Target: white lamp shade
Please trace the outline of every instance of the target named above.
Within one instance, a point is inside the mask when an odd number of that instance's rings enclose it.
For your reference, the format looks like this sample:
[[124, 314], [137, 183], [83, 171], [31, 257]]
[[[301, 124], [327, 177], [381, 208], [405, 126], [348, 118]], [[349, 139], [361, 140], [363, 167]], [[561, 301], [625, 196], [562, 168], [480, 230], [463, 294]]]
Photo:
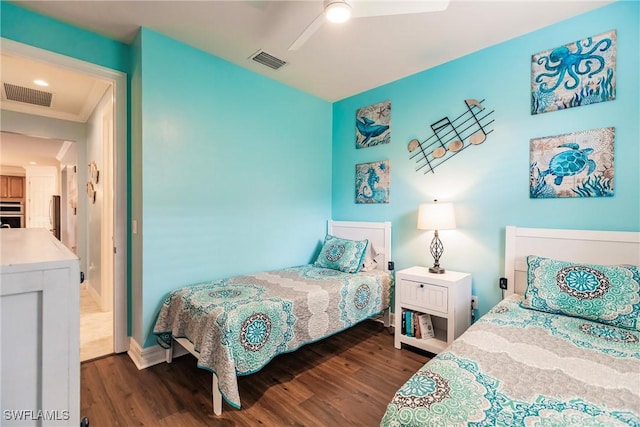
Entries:
[[454, 209], [452, 203], [432, 203], [428, 204], [419, 204], [417, 228], [423, 230], [447, 230], [456, 228]]
[[325, 15], [328, 21], [334, 23], [341, 23], [345, 22], [350, 19], [351, 13], [351, 8], [349, 4], [343, 0], [330, 0], [325, 2]]

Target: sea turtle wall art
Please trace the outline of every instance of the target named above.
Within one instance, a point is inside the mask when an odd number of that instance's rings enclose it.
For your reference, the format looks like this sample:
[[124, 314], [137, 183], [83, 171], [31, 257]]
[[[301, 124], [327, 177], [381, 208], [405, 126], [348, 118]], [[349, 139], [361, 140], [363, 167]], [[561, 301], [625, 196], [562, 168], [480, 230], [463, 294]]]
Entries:
[[607, 32], [562, 46], [532, 55], [531, 96], [531, 115], [613, 100], [616, 96], [616, 55], [617, 33], [615, 29]]
[[390, 100], [375, 104], [361, 108], [356, 111], [356, 148], [362, 148], [371, 147], [376, 145], [389, 143], [391, 136], [391, 105]]
[[614, 195], [614, 141], [615, 131], [614, 127], [610, 127], [556, 136], [531, 139], [530, 144], [530, 198], [583, 197], [609, 197]]
[[390, 177], [390, 160], [384, 160], [375, 162], [358, 164], [356, 165], [355, 202], [359, 204], [367, 203], [389, 203]]

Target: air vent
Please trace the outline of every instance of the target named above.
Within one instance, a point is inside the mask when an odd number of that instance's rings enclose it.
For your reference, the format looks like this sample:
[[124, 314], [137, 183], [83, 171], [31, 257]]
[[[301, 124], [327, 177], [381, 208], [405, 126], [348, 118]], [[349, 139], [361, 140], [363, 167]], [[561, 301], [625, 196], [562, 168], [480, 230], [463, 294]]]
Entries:
[[251, 59], [259, 63], [275, 70], [277, 70], [288, 63], [267, 53], [261, 50], [252, 55]]
[[7, 100], [16, 101], [46, 107], [51, 107], [53, 94], [49, 92], [41, 91], [8, 83], [4, 83], [4, 89]]

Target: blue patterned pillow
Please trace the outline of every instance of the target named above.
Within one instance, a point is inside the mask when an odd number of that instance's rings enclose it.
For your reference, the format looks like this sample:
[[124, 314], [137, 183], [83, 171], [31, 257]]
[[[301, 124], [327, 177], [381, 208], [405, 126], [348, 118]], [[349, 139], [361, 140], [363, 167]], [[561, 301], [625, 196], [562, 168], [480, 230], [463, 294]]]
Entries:
[[355, 273], [359, 271], [362, 265], [368, 243], [367, 239], [359, 241], [339, 238], [331, 235], [326, 235], [322, 249], [317, 259], [314, 264], [316, 266], [342, 271], [348, 273]]
[[632, 330], [640, 330], [640, 269], [635, 266], [609, 266], [590, 264], [579, 264], [561, 261], [535, 256], [527, 256], [527, 289], [521, 306], [541, 311], [578, 317]]

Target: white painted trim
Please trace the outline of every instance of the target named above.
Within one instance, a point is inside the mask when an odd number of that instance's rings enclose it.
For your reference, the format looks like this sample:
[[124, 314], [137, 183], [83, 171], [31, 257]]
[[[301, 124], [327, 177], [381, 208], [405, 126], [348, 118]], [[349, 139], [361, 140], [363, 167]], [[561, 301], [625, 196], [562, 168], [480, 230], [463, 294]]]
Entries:
[[[140, 345], [133, 337], [129, 337], [129, 349], [127, 353], [133, 362], [139, 370], [145, 369], [151, 366], [166, 362], [166, 350], [159, 345], [155, 345], [151, 347], [143, 348]], [[189, 353], [183, 346], [175, 346], [174, 343], [173, 354], [173, 358], [179, 357]]]
[[69, 141], [64, 141], [60, 148], [58, 154], [57, 152], [56, 159], [60, 162], [62, 162], [68, 150], [74, 143], [75, 142]]
[[[98, 177], [99, 184], [97, 188], [102, 191], [102, 201], [101, 222], [100, 227], [102, 239], [101, 240], [101, 289], [102, 303], [103, 307], [111, 305], [110, 309], [113, 310], [115, 277], [114, 276], [114, 250], [115, 242], [112, 238], [114, 234], [114, 198], [113, 183], [114, 179], [113, 174], [114, 169], [113, 164], [114, 150], [113, 127], [113, 90], [110, 90], [110, 98], [108, 102], [108, 106], [102, 113], [102, 117], [95, 119], [101, 122], [102, 128], [101, 137], [102, 165]], [[112, 236], [106, 238], [103, 236]]]
[[114, 244], [117, 249], [114, 259], [114, 352], [126, 352], [129, 347], [127, 329], [127, 169], [127, 77], [125, 73], [21, 43], [4, 38], [0, 38], [1, 46], [3, 53], [18, 55], [41, 61], [50, 63], [112, 82], [115, 96], [114, 103], [114, 150], [114, 188], [116, 196], [114, 200]]

